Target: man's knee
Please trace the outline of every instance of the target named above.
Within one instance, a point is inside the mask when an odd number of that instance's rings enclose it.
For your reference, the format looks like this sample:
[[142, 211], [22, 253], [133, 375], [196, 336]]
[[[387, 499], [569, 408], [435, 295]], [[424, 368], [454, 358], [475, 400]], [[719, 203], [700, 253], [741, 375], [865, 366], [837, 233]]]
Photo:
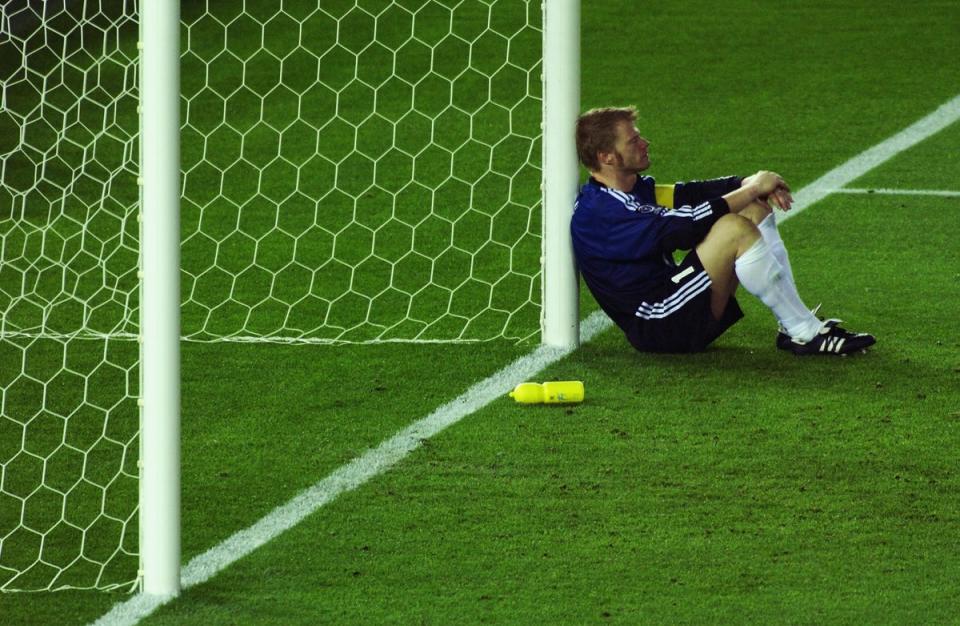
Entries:
[[760, 237], [760, 232], [755, 223], [748, 217], [738, 214], [727, 214], [718, 219], [708, 235], [715, 234], [719, 237], [738, 247], [742, 245], [751, 243]]
[[730, 291], [726, 286], [734, 277], [734, 263], [760, 236], [759, 229], [747, 218], [734, 214], [721, 216], [714, 224], [705, 238], [696, 248], [699, 257], [712, 281], [724, 291]]

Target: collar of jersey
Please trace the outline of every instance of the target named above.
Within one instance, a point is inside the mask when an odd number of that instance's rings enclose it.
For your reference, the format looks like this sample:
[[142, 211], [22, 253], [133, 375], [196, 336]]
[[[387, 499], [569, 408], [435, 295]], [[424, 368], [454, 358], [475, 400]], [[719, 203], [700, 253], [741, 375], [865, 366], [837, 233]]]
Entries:
[[[588, 182], [597, 186], [600, 191], [614, 198], [624, 205], [624, 207], [631, 211], [650, 211], [656, 209], [655, 205], [646, 204], [640, 201], [633, 192], [624, 192], [620, 190], [609, 187], [591, 176]], [[638, 175], [638, 181], [636, 186], [640, 184], [641, 179]]]

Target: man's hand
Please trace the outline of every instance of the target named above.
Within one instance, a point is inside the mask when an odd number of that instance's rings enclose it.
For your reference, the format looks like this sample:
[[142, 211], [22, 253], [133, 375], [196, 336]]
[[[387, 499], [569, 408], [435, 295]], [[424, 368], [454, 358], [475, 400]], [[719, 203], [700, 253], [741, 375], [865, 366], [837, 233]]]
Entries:
[[787, 188], [779, 187], [769, 194], [766, 199], [768, 205], [774, 208], [778, 208], [784, 211], [787, 211], [791, 209], [793, 200], [792, 196]]
[[769, 171], [760, 171], [755, 174], [743, 179], [741, 187], [753, 187], [757, 195], [757, 201], [768, 207], [779, 208], [786, 211], [791, 208], [793, 200], [789, 187], [782, 177], [777, 173]]

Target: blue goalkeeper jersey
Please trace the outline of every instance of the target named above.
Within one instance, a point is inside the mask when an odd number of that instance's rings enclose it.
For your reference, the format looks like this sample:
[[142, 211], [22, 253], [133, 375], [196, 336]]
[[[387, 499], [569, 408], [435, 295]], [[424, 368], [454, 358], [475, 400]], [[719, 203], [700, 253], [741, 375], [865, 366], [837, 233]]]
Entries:
[[638, 304], [651, 298], [676, 267], [673, 257], [674, 250], [688, 250], [699, 244], [719, 217], [730, 211], [723, 195], [740, 187], [741, 179], [737, 177], [679, 183], [670, 187], [656, 186], [653, 177], [638, 176], [636, 184], [630, 192], [609, 188], [591, 177], [580, 189], [571, 223], [571, 233], [577, 266], [586, 284], [603, 310], [624, 330], [633, 321]]

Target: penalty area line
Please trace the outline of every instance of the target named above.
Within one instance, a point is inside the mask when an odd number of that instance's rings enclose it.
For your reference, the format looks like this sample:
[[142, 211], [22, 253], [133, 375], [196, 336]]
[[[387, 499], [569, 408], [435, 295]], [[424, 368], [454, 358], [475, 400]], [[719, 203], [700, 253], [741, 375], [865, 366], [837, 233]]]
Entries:
[[830, 193], [849, 194], [865, 194], [888, 195], [906, 195], [910, 196], [914, 195], [925, 196], [948, 197], [960, 197], [960, 191], [946, 190], [912, 189], [869, 188], [844, 188], [840, 189], [833, 189]]
[[960, 95], [957, 95], [926, 116], [885, 140], [864, 151], [826, 173], [794, 194], [794, 208], [788, 212], [777, 211], [777, 219], [778, 223], [795, 216], [803, 210], [823, 198], [844, 188], [850, 183], [895, 156], [960, 119]]
[[[284, 532], [343, 493], [354, 489], [387, 470], [419, 447], [422, 442], [507, 393], [517, 381], [526, 379], [571, 353], [573, 348], [540, 347], [474, 385], [461, 395], [335, 471], [249, 527], [238, 532], [216, 546], [192, 559], [181, 572], [182, 589], [187, 590], [208, 580], [230, 565]], [[778, 212], [778, 222], [793, 216], [906, 149], [947, 126], [960, 118], [960, 96], [956, 96], [929, 115], [899, 133], [856, 156], [795, 193], [793, 209], [788, 213]], [[132, 626], [177, 597], [141, 594], [115, 606], [95, 622], [95, 626]], [[613, 324], [602, 311], [596, 311], [581, 323], [581, 343], [586, 343]]]

